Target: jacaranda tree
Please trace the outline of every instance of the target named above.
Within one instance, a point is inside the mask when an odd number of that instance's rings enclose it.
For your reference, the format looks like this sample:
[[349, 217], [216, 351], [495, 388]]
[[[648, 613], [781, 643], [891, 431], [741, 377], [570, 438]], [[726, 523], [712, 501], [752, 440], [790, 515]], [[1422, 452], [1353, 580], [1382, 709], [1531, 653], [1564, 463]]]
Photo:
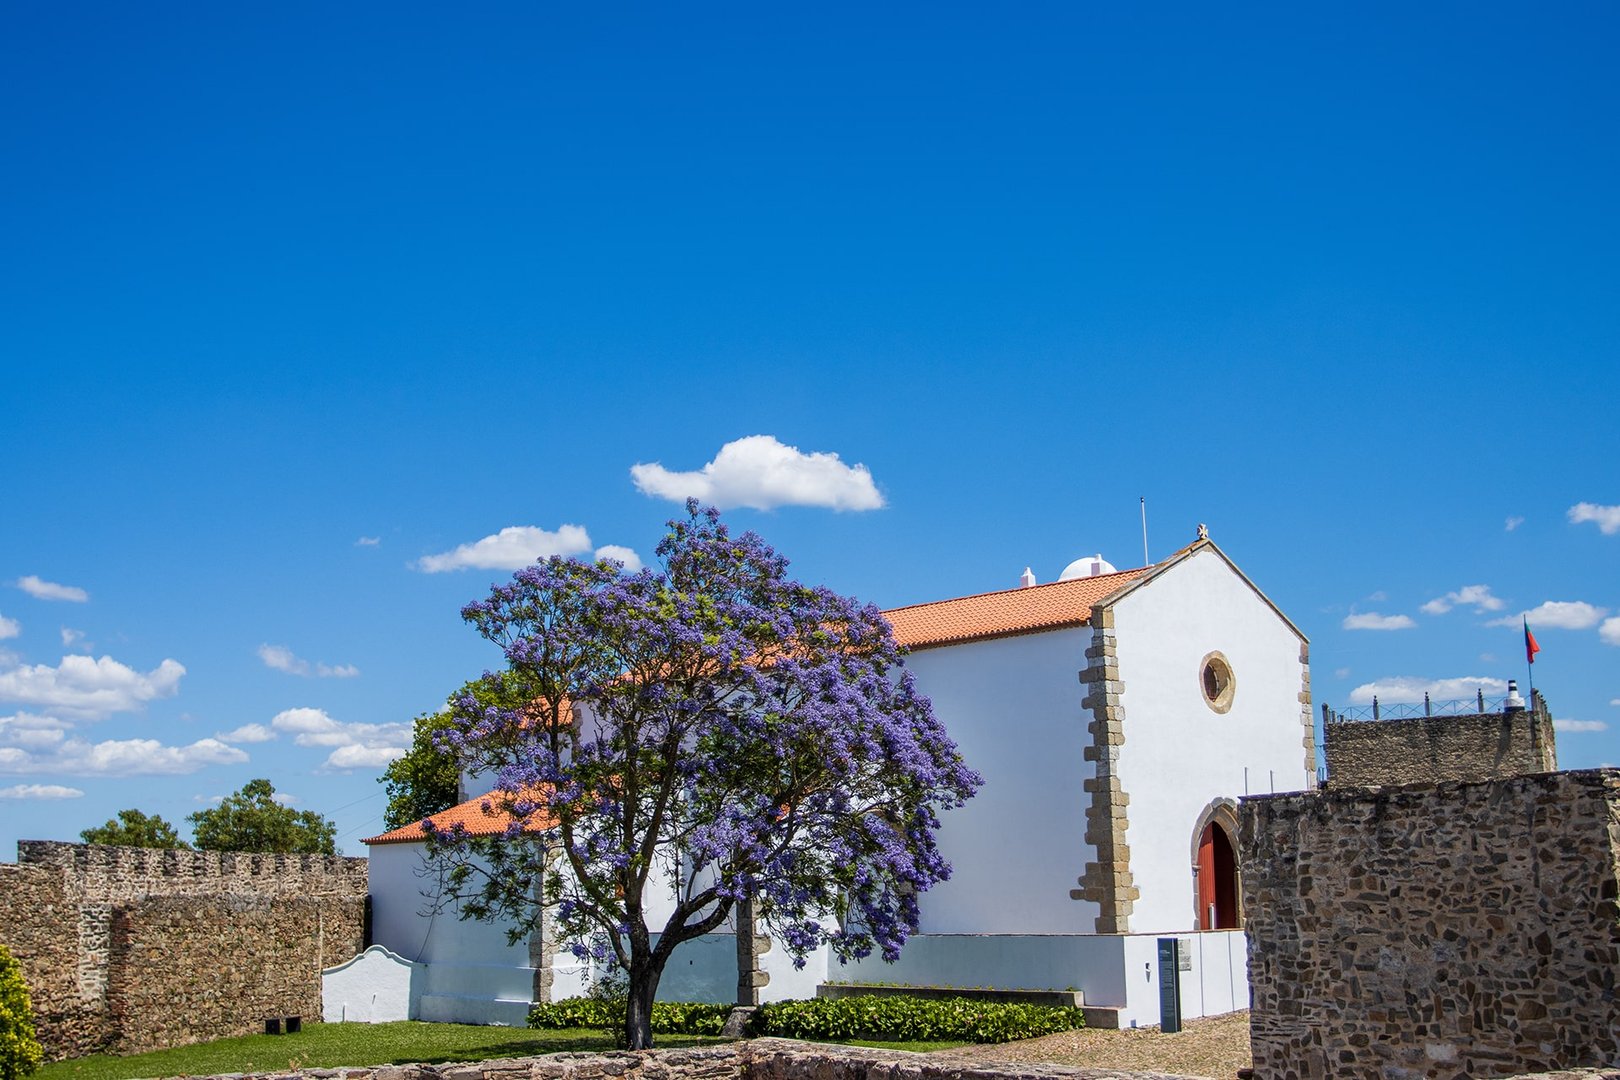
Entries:
[[[744, 898], [799, 959], [824, 942], [840, 957], [895, 956], [918, 922], [918, 895], [950, 874], [935, 844], [939, 811], [962, 804], [980, 783], [914, 687], [888, 623], [876, 608], [788, 578], [786, 561], [752, 533], [732, 537], [716, 512], [691, 503], [657, 548], [660, 566], [629, 575], [616, 563], [551, 559], [527, 568], [463, 611], [463, 618], [504, 651], [506, 669], [488, 675], [510, 708], [461, 697], [451, 740], [460, 758], [492, 768], [499, 787], [489, 805], [515, 819], [502, 836], [473, 838], [461, 830], [435, 833], [431, 844], [445, 871], [445, 887], [472, 917], [512, 920], [515, 940], [546, 905], [578, 955], [616, 963], [629, 978], [624, 1039], [631, 1049], [651, 1046], [650, 1009], [664, 966], [679, 945], [720, 927]], [[654, 926], [650, 910], [673, 903], [669, 916]]]

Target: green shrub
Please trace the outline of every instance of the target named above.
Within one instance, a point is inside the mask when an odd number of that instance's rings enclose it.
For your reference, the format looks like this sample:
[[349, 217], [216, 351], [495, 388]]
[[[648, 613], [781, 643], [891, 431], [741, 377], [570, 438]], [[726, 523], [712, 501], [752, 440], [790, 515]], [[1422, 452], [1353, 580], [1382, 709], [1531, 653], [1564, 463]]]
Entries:
[[757, 1025], [761, 1033], [794, 1038], [840, 1040], [853, 1038], [892, 1041], [933, 1041], [956, 1040], [984, 1043], [1006, 1042], [1084, 1027], [1083, 1012], [1079, 1008], [979, 1001], [962, 998], [935, 999], [876, 995], [845, 998], [774, 1002], [761, 1007]]
[[30, 999], [19, 965], [4, 945], [0, 945], [0, 1080], [13, 1080], [33, 1073], [40, 1066], [43, 1054], [36, 1036]]
[[[756, 1033], [802, 1039], [845, 1040], [1006, 1042], [1080, 1028], [1084, 1024], [1082, 1010], [1077, 1008], [977, 1001], [961, 998], [935, 1000], [903, 996], [858, 997], [775, 1002], [762, 1006], [755, 1020]], [[623, 1023], [622, 1006], [596, 998], [575, 998], [532, 1006], [528, 1026], [535, 1028], [607, 1027]], [[719, 1035], [732, 1006], [718, 1004], [655, 1002], [651, 1018], [653, 1034]]]
[[[624, 1003], [587, 997], [565, 999], [557, 1002], [536, 1004], [531, 1007], [527, 1025], [532, 1028], [607, 1028], [623, 1024]], [[730, 1005], [682, 1002], [655, 1002], [652, 1007], [651, 1024], [653, 1034], [719, 1035], [730, 1012]]]

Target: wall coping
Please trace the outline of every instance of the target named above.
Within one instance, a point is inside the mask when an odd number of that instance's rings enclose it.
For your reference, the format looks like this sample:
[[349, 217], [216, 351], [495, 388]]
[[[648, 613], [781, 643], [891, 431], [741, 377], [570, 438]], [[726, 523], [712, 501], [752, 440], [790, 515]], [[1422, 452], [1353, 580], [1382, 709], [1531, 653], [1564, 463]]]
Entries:
[[[355, 1067], [313, 1068], [291, 1071], [221, 1074], [194, 1080], [600, 1080], [611, 1077], [644, 1080], [716, 1080], [733, 1077], [751, 1080], [1187, 1080], [1172, 1074], [1074, 1067], [1043, 1063], [964, 1060], [943, 1055], [805, 1042], [778, 1038], [763, 1038], [710, 1046], [588, 1053], [571, 1052], [468, 1063], [419, 1063]], [[1504, 1080], [1620, 1080], [1620, 1069], [1593, 1069], [1517, 1075]]]

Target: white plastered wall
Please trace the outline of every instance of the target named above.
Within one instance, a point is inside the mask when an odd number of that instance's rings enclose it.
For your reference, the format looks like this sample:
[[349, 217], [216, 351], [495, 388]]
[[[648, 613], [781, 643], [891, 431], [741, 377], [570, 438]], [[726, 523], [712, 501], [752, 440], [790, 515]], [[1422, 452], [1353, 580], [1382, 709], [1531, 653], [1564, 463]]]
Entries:
[[[1123, 681], [1124, 737], [1116, 768], [1128, 797], [1130, 868], [1140, 893], [1129, 919], [1131, 933], [1184, 931], [1196, 928], [1193, 872], [1194, 830], [1202, 812], [1217, 798], [1237, 799], [1248, 793], [1301, 790], [1315, 783], [1304, 764], [1300, 701], [1302, 669], [1298, 634], [1216, 553], [1204, 548], [1119, 600], [1113, 607], [1119, 677]], [[1237, 683], [1230, 710], [1220, 715], [1207, 705], [1201, 687], [1201, 662], [1213, 650], [1224, 654]]]
[[1092, 930], [1097, 905], [1069, 897], [1094, 850], [1084, 840], [1087, 794], [1081, 784], [1095, 769], [1083, 756], [1089, 718], [1080, 707], [1083, 689], [1078, 681], [1091, 635], [1089, 629], [1066, 629], [922, 650], [906, 658], [921, 691], [932, 699], [936, 715], [985, 784], [972, 800], [943, 816], [939, 843], [954, 875], [921, 898], [921, 932], [928, 934], [1067, 934]]

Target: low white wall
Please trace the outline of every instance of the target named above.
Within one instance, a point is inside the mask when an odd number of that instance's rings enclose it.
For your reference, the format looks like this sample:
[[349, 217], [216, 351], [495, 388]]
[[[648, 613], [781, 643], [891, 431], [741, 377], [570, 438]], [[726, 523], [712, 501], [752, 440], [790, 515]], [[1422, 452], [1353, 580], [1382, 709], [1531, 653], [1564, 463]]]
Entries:
[[[909, 938], [898, 961], [891, 964], [875, 957], [841, 966], [831, 963], [828, 981], [875, 984], [1005, 989], [1080, 990], [1087, 1004], [1119, 1009], [1121, 1027], [1158, 1025], [1159, 1021], [1157, 935], [922, 935]], [[1242, 931], [1215, 931], [1174, 935], [1190, 944], [1193, 970], [1181, 972], [1181, 1003], [1184, 1019], [1215, 1015], [1248, 1008], [1247, 943]]]
[[[1183, 1020], [1211, 1016], [1249, 1008], [1246, 935], [1240, 929], [1171, 935], [1190, 946], [1191, 971], [1180, 971], [1180, 998]], [[1119, 1016], [1121, 1027], [1155, 1026], [1160, 1023], [1159, 981], [1157, 943], [1160, 935], [1125, 935], [1124, 968], [1127, 998]]]
[[347, 1022], [377, 1023], [416, 1018], [424, 982], [425, 965], [412, 962], [379, 945], [374, 945], [347, 962], [322, 972], [323, 1020], [328, 1023]]

